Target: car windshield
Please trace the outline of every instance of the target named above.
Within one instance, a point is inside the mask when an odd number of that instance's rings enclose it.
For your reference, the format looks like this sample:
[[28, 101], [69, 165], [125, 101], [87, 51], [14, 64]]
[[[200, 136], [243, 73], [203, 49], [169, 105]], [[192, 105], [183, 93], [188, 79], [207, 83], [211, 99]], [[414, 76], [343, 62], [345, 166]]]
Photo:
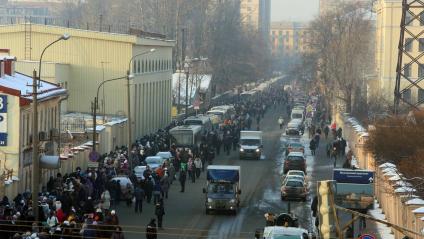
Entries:
[[202, 121], [200, 120], [186, 120], [184, 121], [185, 125], [202, 125]]
[[289, 147], [300, 148], [304, 147], [303, 146], [302, 144], [298, 143], [291, 143], [290, 142]]
[[288, 155], [287, 160], [292, 161], [300, 161], [304, 160], [304, 158], [300, 156], [289, 156]]
[[300, 181], [290, 180], [288, 181], [287, 181], [285, 186], [292, 187], [303, 187], [303, 183]]
[[289, 170], [288, 175], [293, 176], [300, 176], [304, 177], [304, 173], [300, 171], [299, 172], [295, 171], [290, 171]]
[[292, 118], [299, 119], [303, 117], [303, 115], [299, 113], [294, 113], [293, 115], [292, 113]]
[[227, 183], [223, 184], [222, 183], [216, 184], [218, 183], [208, 184], [208, 192], [211, 193], [216, 193], [227, 194], [234, 193], [234, 185], [232, 184]]
[[243, 145], [258, 146], [260, 145], [260, 140], [256, 139], [241, 139], [241, 142], [239, 142]]

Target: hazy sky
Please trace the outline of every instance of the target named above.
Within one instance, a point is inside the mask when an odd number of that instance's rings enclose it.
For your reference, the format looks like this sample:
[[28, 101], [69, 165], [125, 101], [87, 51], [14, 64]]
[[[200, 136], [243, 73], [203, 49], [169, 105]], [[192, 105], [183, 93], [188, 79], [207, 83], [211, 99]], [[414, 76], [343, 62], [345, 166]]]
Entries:
[[271, 11], [271, 21], [280, 21], [284, 20], [295, 21], [306, 21], [311, 20], [318, 14], [319, 6], [319, 0], [272, 0]]

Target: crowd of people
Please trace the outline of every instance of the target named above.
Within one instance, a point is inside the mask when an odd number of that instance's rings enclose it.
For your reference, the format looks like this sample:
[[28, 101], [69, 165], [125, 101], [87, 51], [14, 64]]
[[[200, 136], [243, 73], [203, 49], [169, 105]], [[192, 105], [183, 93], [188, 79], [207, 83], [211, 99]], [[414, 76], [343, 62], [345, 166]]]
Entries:
[[[251, 129], [254, 121], [256, 121], [256, 129], [259, 129], [260, 122], [268, 109], [288, 100], [288, 95], [279, 89], [269, 88], [266, 92], [260, 93], [253, 98], [247, 100], [236, 97], [226, 104], [233, 104], [235, 111], [233, 115], [217, 128], [205, 134], [199, 148], [178, 148], [174, 145], [169, 145], [170, 140], [169, 129], [183, 123], [174, 121], [167, 127], [137, 140], [132, 146], [131, 150], [124, 146], [118, 147], [113, 151], [101, 157], [98, 168], [89, 168], [84, 170], [79, 167], [73, 173], [64, 175], [57, 173], [56, 177], [51, 177], [40, 194], [38, 205], [34, 205], [31, 199], [31, 191], [21, 193], [11, 200], [5, 196], [0, 203], [0, 238], [61, 238], [65, 239], [78, 237], [87, 238], [103, 238], [124, 239], [124, 234], [116, 208], [122, 202], [139, 214], [143, 212], [143, 204], [153, 204], [155, 213], [146, 228], [146, 238], [156, 238], [158, 229], [163, 228], [163, 218], [165, 214], [165, 202], [169, 195], [169, 189], [175, 180], [179, 181], [181, 188], [181, 193], [185, 191], [186, 180], [195, 183], [208, 164], [212, 164], [215, 157], [223, 153], [227, 155], [236, 150], [241, 130]], [[161, 165], [156, 168], [150, 168], [146, 163], [146, 157], [151, 156], [167, 150], [172, 156]], [[132, 170], [135, 166], [147, 165], [142, 177], [137, 176]], [[34, 206], [38, 206], [38, 218], [35, 218]], [[130, 152], [132, 160], [128, 158]], [[122, 177], [117, 175], [127, 175]]]

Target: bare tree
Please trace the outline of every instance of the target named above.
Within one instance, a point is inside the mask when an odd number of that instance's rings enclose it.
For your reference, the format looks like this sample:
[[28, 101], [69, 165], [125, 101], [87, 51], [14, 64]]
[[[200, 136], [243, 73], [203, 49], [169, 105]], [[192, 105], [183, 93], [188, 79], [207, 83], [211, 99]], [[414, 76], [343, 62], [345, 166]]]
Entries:
[[357, 5], [342, 5], [339, 9], [330, 12], [317, 18], [311, 25], [314, 35], [312, 39], [311, 46], [316, 55], [318, 70], [319, 71], [318, 82], [324, 94], [331, 100], [337, 98], [343, 101], [346, 106], [346, 112], [351, 113], [357, 91], [361, 88], [361, 81], [364, 77], [364, 73], [369, 67], [370, 62], [367, 57], [370, 51], [370, 41], [372, 33], [371, 22], [367, 11], [363, 8]]

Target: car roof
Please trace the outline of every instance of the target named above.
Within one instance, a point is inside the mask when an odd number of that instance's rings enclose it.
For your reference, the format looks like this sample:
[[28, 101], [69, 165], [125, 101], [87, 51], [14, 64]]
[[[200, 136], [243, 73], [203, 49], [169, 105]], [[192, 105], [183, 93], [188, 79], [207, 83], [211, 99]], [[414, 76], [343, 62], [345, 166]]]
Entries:
[[303, 171], [299, 170], [289, 170], [287, 173], [287, 174], [292, 173], [300, 173], [304, 175], [305, 173]]
[[163, 157], [159, 156], [149, 156], [145, 158], [147, 159], [145, 160], [150, 159], [163, 159]]
[[301, 152], [291, 152], [286, 156], [290, 157], [288, 156], [297, 156], [298, 157], [299, 156], [304, 157], [304, 154]]

